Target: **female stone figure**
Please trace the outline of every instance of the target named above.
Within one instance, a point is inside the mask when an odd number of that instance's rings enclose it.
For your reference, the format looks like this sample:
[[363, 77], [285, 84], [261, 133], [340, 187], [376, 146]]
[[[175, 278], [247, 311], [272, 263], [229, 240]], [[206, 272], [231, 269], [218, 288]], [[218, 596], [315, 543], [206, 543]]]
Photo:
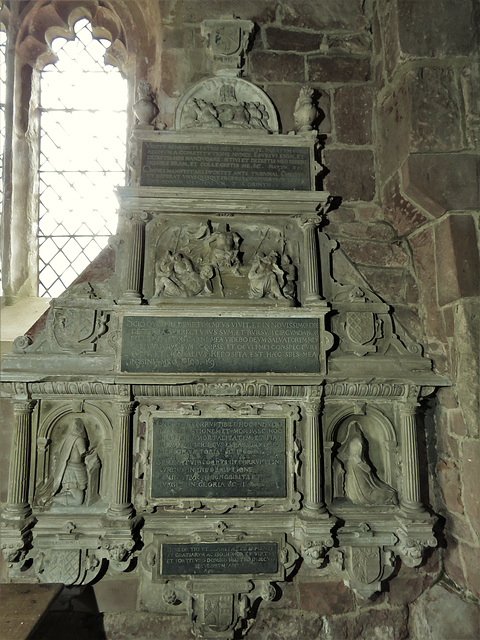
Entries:
[[345, 473], [344, 487], [346, 496], [355, 504], [364, 505], [374, 505], [397, 504], [397, 499], [395, 490], [377, 477], [366, 455], [366, 446], [367, 442], [361, 430], [358, 422], [355, 421], [349, 424], [347, 437], [342, 447], [343, 451], [339, 456], [344, 463]]

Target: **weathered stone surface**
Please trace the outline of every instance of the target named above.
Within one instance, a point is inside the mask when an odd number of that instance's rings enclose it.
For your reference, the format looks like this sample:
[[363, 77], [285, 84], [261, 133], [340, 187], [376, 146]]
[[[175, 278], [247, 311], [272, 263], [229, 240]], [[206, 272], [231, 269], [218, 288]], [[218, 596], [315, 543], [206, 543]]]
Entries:
[[254, 82], [270, 81], [277, 82], [304, 82], [305, 76], [304, 57], [297, 54], [291, 53], [261, 52], [252, 52], [250, 59], [251, 74]]
[[342, 247], [351, 260], [357, 264], [369, 266], [396, 267], [405, 267], [408, 263], [408, 258], [402, 249], [398, 245], [382, 244], [367, 240], [357, 241], [344, 239], [341, 243]]
[[334, 96], [335, 124], [335, 129], [337, 141], [342, 143], [359, 145], [371, 143], [372, 120], [373, 93], [371, 87], [358, 87], [346, 86], [336, 90]]
[[[196, 0], [180, 0], [182, 1], [172, 3], [172, 12], [171, 16], [173, 20], [177, 19], [187, 23], [191, 22], [196, 23], [202, 22], [205, 19], [210, 19], [224, 15], [232, 15], [239, 12], [238, 3], [232, 0], [211, 0], [207, 3]], [[243, 0], [241, 10], [241, 18], [247, 20], [251, 20], [255, 22], [262, 23], [273, 21], [275, 17], [275, 4], [265, 0]]]
[[381, 207], [374, 205], [368, 205], [366, 206], [360, 206], [356, 207], [355, 211], [356, 219], [361, 222], [368, 222], [383, 221], [383, 215]]
[[327, 39], [329, 50], [339, 50], [350, 53], [359, 54], [368, 52], [371, 48], [371, 40], [365, 32], [361, 34], [352, 34], [346, 35], [340, 34], [329, 35]]
[[392, 303], [399, 301], [403, 301], [404, 297], [405, 270], [397, 268], [387, 268], [361, 267], [360, 271], [374, 292], [387, 302]]
[[[438, 390], [436, 396], [441, 406], [447, 409], [458, 409], [458, 404], [454, 390], [450, 387], [446, 387]], [[453, 421], [456, 418], [452, 417], [456, 414], [461, 416], [461, 412], [460, 411], [456, 412], [450, 412]], [[459, 435], [465, 435], [465, 433], [458, 432], [454, 428], [453, 431]]]
[[364, 610], [358, 615], [354, 617], [338, 616], [329, 620], [328, 630], [324, 635], [325, 640], [358, 640], [362, 639], [389, 640], [407, 640], [409, 637], [407, 625], [408, 615], [406, 607], [398, 608], [389, 607], [388, 609], [377, 609], [373, 608]]
[[437, 303], [436, 290], [437, 285], [436, 280], [435, 273], [431, 266], [435, 263], [432, 229], [426, 229], [409, 239], [413, 252], [414, 266], [416, 271], [421, 297], [425, 311], [425, 319], [427, 334], [444, 342], [445, 336], [442, 314], [439, 311]]
[[366, 150], [329, 150], [325, 151], [324, 162], [330, 173], [325, 177], [325, 188], [334, 196], [341, 196], [344, 201], [371, 201], [375, 195], [374, 164], [373, 152]]
[[423, 640], [464, 640], [477, 638], [480, 632], [480, 610], [477, 604], [464, 600], [458, 595], [437, 584], [424, 594], [410, 609], [410, 629], [412, 637], [419, 638]]
[[[462, 478], [463, 482], [463, 498], [465, 506], [465, 512], [476, 535], [480, 540], [480, 502], [478, 498], [478, 490], [480, 475], [480, 441], [475, 439], [468, 439], [463, 442], [462, 470], [463, 470]], [[479, 560], [480, 558], [480, 550], [479, 552]]]
[[316, 612], [317, 614], [329, 616], [335, 614], [346, 613], [355, 609], [355, 599], [352, 591], [346, 588], [343, 582], [305, 582], [299, 584], [299, 605], [301, 610]]
[[400, 236], [407, 235], [424, 224], [429, 219], [407, 200], [401, 192], [397, 176], [388, 182], [383, 191], [382, 197], [382, 201], [384, 208], [385, 219], [391, 223]]
[[420, 3], [415, 0], [398, 0], [398, 17], [400, 46], [403, 52], [412, 56], [423, 57], [429, 57], [451, 55], [468, 55], [473, 49], [475, 42], [475, 27], [473, 5], [472, 0], [424, 0]]
[[310, 640], [323, 640], [325, 637], [322, 631], [323, 624], [321, 616], [308, 612], [273, 610], [261, 606], [257, 615], [256, 621], [249, 632], [248, 636], [249, 640], [288, 640], [292, 638], [304, 638]]
[[382, 182], [388, 179], [401, 165], [409, 151], [410, 123], [410, 101], [405, 83], [403, 81], [397, 88], [386, 96], [379, 106], [377, 120], [378, 126], [379, 171]]
[[388, 223], [382, 222], [366, 222], [358, 221], [350, 223], [347, 219], [339, 219], [336, 211], [331, 217], [332, 221], [327, 228], [329, 233], [335, 234], [336, 237], [384, 241], [391, 240], [395, 235], [394, 229]]
[[443, 460], [438, 464], [437, 468], [439, 485], [442, 491], [443, 498], [446, 506], [449, 511], [454, 511], [459, 514], [463, 514], [463, 504], [461, 498], [461, 487], [459, 471], [457, 466], [452, 462]]
[[265, 29], [266, 38], [268, 49], [286, 51], [307, 52], [319, 50], [323, 38], [322, 34], [303, 31], [294, 31], [272, 26]]
[[472, 61], [471, 65], [463, 69], [461, 75], [461, 82], [465, 107], [467, 131], [466, 131], [468, 143], [471, 148], [478, 149], [480, 142], [480, 63]]
[[405, 282], [405, 302], [414, 304], [418, 303], [419, 299], [418, 285], [415, 279], [412, 274], [408, 273], [407, 272]]
[[139, 613], [129, 612], [123, 613], [105, 613], [103, 619], [104, 623], [105, 633], [107, 640], [130, 640], [133, 638], [138, 638], [142, 640], [158, 640], [160, 631], [162, 640], [191, 640], [192, 636], [191, 631], [191, 622], [187, 616], [174, 616], [150, 614], [143, 612]]
[[[298, 86], [277, 84], [269, 84], [267, 90], [269, 96], [277, 108], [279, 113], [282, 132], [286, 132], [294, 130], [295, 126], [293, 116], [296, 102], [298, 98], [300, 87]], [[316, 105], [318, 106], [319, 114], [316, 125], [319, 133], [326, 134], [331, 132], [331, 103], [329, 91], [322, 88], [315, 91], [314, 100]]]
[[478, 382], [480, 378], [480, 362], [478, 356], [480, 352], [480, 333], [478, 329], [480, 325], [480, 299], [471, 298], [459, 301], [456, 307], [455, 322], [456, 386], [457, 395], [465, 422], [467, 432], [470, 436], [478, 438], [480, 431], [480, 425], [478, 417], [480, 413], [480, 390]]
[[417, 70], [415, 75], [410, 80], [409, 92], [411, 99], [411, 151], [416, 152], [438, 151], [436, 152], [456, 151], [465, 147], [462, 132], [462, 117], [459, 90], [454, 71], [448, 68], [438, 67], [425, 67]]
[[406, 605], [415, 601], [428, 587], [431, 581], [431, 577], [427, 575], [424, 571], [417, 569], [411, 569], [402, 564], [399, 575], [387, 582], [387, 601], [392, 605]]
[[424, 209], [436, 217], [442, 215], [445, 211], [478, 209], [478, 203], [480, 199], [479, 187], [480, 183], [479, 176], [480, 159], [473, 155], [458, 153], [452, 154], [425, 153], [411, 155], [404, 166], [403, 177], [405, 194]]
[[472, 216], [459, 214], [450, 216], [440, 221], [435, 228], [435, 237], [438, 295], [439, 304], [442, 306], [464, 297], [475, 297], [480, 295], [480, 260], [475, 226]]
[[362, 29], [366, 24], [365, 18], [362, 14], [361, 3], [359, 0], [338, 0], [336, 3], [324, 1], [312, 4], [306, 0], [296, 0], [294, 3], [283, 0], [279, 3], [279, 8], [277, 12], [278, 17], [284, 25], [290, 25], [298, 27], [314, 29], [320, 30], [325, 28], [332, 29]]
[[122, 576], [123, 579], [105, 579], [98, 582], [93, 587], [99, 611], [111, 613], [116, 612], [135, 611], [137, 606], [138, 580], [134, 579], [127, 580]]
[[[0, 447], [0, 504], [5, 504], [7, 500], [8, 474], [12, 443], [11, 445], [11, 440], [13, 433], [13, 429], [4, 429], [2, 432], [2, 447]], [[7, 398], [0, 398], [0, 423], [4, 425], [14, 425], [13, 405]]]
[[444, 551], [444, 567], [447, 575], [457, 586], [464, 588], [466, 587], [466, 578], [463, 571], [463, 563], [460, 554], [459, 543], [448, 532], [446, 535], [446, 547]]
[[467, 591], [473, 595], [476, 598], [480, 600], [480, 575], [479, 566], [480, 550], [478, 544], [471, 545], [464, 543], [461, 547], [461, 554], [463, 558], [466, 569], [467, 583]]
[[308, 56], [308, 80], [312, 82], [330, 82], [337, 83], [360, 82], [368, 82], [371, 78], [371, 63], [369, 57], [337, 56], [332, 56], [322, 55], [320, 56]]

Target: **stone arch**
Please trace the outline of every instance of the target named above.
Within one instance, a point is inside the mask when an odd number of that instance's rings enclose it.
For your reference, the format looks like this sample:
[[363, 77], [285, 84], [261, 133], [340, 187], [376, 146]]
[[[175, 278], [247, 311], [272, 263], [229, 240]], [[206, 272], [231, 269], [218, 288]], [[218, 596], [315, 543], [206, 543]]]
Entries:
[[396, 450], [398, 442], [397, 434], [394, 426], [390, 420], [380, 409], [373, 407], [368, 407], [361, 413], [349, 406], [340, 409], [332, 415], [325, 429], [325, 466], [326, 496], [327, 502], [331, 502], [334, 497], [333, 463], [340, 440], [345, 434], [341, 433], [351, 421], [355, 420], [359, 423], [371, 449], [371, 455], [370, 459], [382, 480], [396, 489], [397, 483], [396, 472]]

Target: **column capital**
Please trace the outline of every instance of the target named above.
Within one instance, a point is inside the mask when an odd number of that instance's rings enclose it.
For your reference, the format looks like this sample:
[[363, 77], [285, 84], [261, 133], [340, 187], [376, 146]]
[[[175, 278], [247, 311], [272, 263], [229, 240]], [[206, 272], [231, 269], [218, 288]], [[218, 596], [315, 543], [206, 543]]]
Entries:
[[37, 402], [36, 400], [14, 400], [13, 404], [14, 408], [14, 413], [18, 415], [19, 414], [30, 414], [33, 410]]
[[151, 218], [151, 214], [148, 212], [140, 210], [120, 210], [120, 215], [133, 223], [142, 224], [146, 224]]
[[123, 402], [125, 401], [118, 401], [115, 405], [117, 409], [119, 414], [123, 416], [129, 416], [133, 413], [135, 406], [136, 403], [133, 401]]

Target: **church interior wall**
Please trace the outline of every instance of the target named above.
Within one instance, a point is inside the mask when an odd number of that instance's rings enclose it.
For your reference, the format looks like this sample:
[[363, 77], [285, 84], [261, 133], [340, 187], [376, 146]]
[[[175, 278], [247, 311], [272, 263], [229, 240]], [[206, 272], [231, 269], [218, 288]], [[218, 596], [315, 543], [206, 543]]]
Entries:
[[[322, 185], [334, 198], [324, 232], [341, 245], [331, 265], [334, 277], [346, 284], [367, 285], [383, 300], [389, 302], [408, 333], [425, 346], [425, 354], [433, 360], [435, 370], [453, 382], [426, 402], [422, 449], [423, 489], [432, 512], [439, 514], [438, 545], [419, 568], [398, 567], [384, 592], [362, 601], [326, 567], [321, 573], [304, 565], [289, 582], [282, 584], [282, 598], [261, 606], [248, 637], [255, 640], [379, 637], [396, 639], [474, 637], [479, 627], [480, 571], [480, 517], [478, 491], [480, 468], [480, 277], [480, 190], [479, 183], [480, 95], [480, 5], [478, 0], [332, 0], [287, 2], [283, 0], [209, 0], [116, 1], [76, 3], [94, 11], [94, 5], [113, 5], [129, 31], [125, 71], [133, 87], [144, 77], [154, 89], [159, 110], [157, 127], [173, 128], [176, 103], [189, 87], [210, 73], [200, 26], [203, 20], [232, 14], [255, 23], [255, 37], [244, 76], [263, 89], [275, 104], [283, 134], [293, 129], [294, 105], [303, 84], [312, 87], [319, 109], [318, 129], [324, 145]], [[185, 639], [191, 636], [185, 617], [161, 615], [132, 572], [127, 578], [110, 577], [88, 588], [74, 587], [50, 617], [51, 630], [66, 623], [60, 607], [69, 607], [80, 626], [96, 625], [101, 612], [104, 638], [155, 637]], [[22, 235], [23, 246], [16, 256], [25, 263], [7, 268], [7, 284], [12, 300], [33, 294], [28, 237]], [[12, 422], [11, 407], [2, 401], [1, 503], [6, 503], [6, 470]], [[29, 203], [11, 201], [11, 224], [17, 234], [32, 221], [14, 222], [20, 207], [30, 207]], [[26, 2], [17, 20], [23, 19], [41, 3]], [[443, 635], [459, 623], [469, 636]], [[19, 161], [29, 154], [15, 141]]]

